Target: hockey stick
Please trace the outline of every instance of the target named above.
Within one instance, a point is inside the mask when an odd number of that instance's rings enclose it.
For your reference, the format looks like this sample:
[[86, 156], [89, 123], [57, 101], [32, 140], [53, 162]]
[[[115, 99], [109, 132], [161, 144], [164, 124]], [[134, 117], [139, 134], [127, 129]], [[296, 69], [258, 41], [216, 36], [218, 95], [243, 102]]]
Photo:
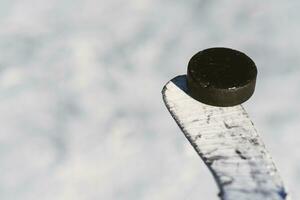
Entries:
[[[188, 71], [188, 76], [184, 75], [175, 77], [165, 85], [162, 91], [164, 103], [186, 137], [212, 173], [220, 190], [219, 196], [223, 200], [283, 200], [287, 199], [287, 194], [277, 170], [261, 139], [244, 109], [238, 102], [244, 101], [252, 95], [254, 88], [248, 90], [248, 97], [245, 97], [245, 91], [242, 91], [241, 95], [232, 92], [228, 94], [224, 91], [221, 97], [219, 91], [215, 91], [215, 95], [207, 97], [205, 90], [200, 90], [206, 97], [196, 95], [197, 91], [191, 91], [191, 83], [188, 82], [191, 75]], [[223, 51], [233, 51], [229, 49], [220, 49]], [[209, 80], [211, 85], [214, 84], [212, 80]], [[209, 104], [218, 104], [218, 106], [208, 105]], [[202, 89], [206, 86], [201, 84]], [[205, 104], [201, 102], [204, 98]], [[238, 105], [231, 105], [232, 102]], [[248, 86], [251, 83], [247, 81]], [[203, 56], [203, 52], [200, 56]], [[191, 59], [189, 66], [191, 65]]]

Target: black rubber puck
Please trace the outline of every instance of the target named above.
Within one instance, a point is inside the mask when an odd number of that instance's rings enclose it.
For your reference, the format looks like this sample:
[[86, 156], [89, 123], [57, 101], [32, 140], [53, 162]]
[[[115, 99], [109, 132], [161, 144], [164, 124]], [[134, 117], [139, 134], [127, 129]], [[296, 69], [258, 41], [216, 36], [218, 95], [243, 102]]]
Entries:
[[195, 99], [201, 102], [209, 105], [225, 107], [228, 106], [234, 106], [243, 103], [251, 97], [255, 89], [256, 78], [257, 74], [257, 69], [253, 60], [243, 53], [233, 49], [217, 47], [219, 48], [212, 48], [201, 51], [194, 55], [189, 61], [187, 73], [187, 82], [189, 94]]

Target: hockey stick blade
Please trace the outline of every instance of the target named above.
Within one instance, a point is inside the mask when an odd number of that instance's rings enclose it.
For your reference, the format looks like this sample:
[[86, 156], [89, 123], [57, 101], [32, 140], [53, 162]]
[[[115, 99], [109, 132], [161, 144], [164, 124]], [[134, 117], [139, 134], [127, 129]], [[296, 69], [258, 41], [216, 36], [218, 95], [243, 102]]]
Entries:
[[176, 77], [167, 83], [162, 90], [163, 99], [167, 108], [185, 136], [208, 167], [212, 173], [218, 186], [220, 191], [219, 195], [222, 200], [283, 200], [287, 199], [287, 194], [280, 177], [271, 157], [243, 107], [240, 105], [228, 107], [220, 107], [207, 105], [196, 100], [187, 94], [187, 79], [185, 75]]

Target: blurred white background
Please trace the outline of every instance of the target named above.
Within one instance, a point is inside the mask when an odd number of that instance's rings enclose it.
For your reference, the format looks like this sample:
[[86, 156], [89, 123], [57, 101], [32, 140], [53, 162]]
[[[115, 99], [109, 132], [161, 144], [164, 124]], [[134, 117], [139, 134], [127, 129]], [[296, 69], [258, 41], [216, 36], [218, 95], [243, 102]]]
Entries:
[[293, 199], [300, 199], [300, 137], [299, 133], [300, 127], [300, 36], [300, 1], [287, 1], [191, 0], [187, 1], [173, 0], [160, 1], [156, 0], [101, 0], [0, 0], [0, 173], [0, 199], [7, 200], [101, 200], [188, 200], [199, 199], [216, 200], [218, 191], [211, 175], [191, 147], [163, 105], [161, 91], [164, 84], [176, 75], [185, 74], [187, 64], [191, 56], [203, 49], [216, 46], [231, 47], [244, 52], [256, 62], [259, 71], [256, 92], [245, 106], [272, 155]]

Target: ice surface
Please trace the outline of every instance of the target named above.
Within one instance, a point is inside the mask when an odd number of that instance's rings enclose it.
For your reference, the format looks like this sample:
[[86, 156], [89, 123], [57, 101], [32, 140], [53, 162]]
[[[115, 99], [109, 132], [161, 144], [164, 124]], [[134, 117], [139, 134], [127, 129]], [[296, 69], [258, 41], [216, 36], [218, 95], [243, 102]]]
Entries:
[[259, 71], [255, 95], [244, 105], [269, 149], [293, 198], [300, 199], [300, 157], [299, 150], [300, 109], [299, 105], [300, 89], [300, 68], [299, 11], [300, 2], [295, 0], [287, 2], [276, 0], [271, 2], [230, 0], [224, 1], [211, 1], [197, 0], [186, 1], [130, 0], [126, 1], [66, 0], [1, 0], [0, 5], [0, 99], [0, 149], [0, 199], [31, 199], [82, 200], [102, 199], [114, 200], [217, 199], [215, 183], [206, 168], [180, 132], [164, 107], [161, 97], [162, 86], [174, 76], [185, 73], [188, 60], [198, 51], [212, 46], [225, 46], [243, 51], [256, 62]]

